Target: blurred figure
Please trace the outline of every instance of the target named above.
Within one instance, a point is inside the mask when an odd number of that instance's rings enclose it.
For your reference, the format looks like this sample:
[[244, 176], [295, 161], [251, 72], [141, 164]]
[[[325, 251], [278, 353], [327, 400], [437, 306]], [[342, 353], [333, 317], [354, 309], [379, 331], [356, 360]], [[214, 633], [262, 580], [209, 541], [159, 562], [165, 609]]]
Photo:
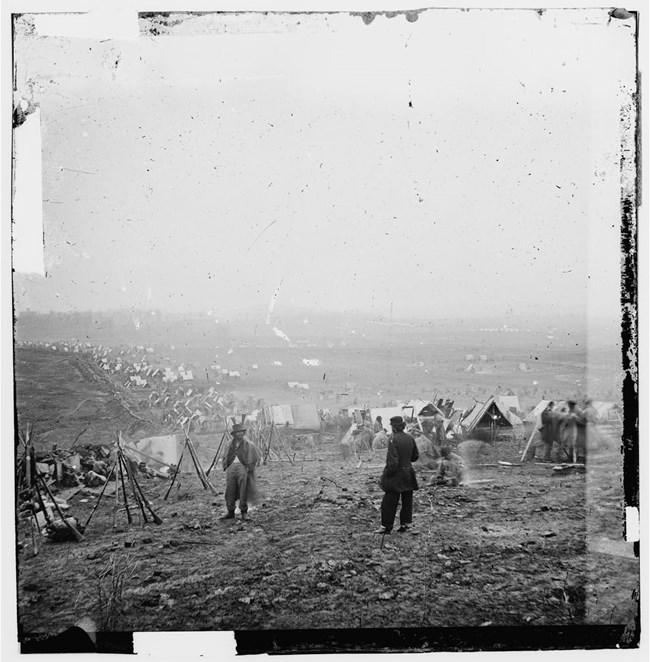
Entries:
[[586, 448], [590, 449], [600, 449], [602, 444], [602, 438], [598, 426], [598, 413], [591, 399], [587, 399], [585, 402], [585, 406], [583, 413], [585, 428], [585, 438]]
[[379, 484], [385, 493], [381, 505], [381, 526], [376, 533], [388, 534], [392, 531], [397, 508], [401, 499], [400, 522], [399, 532], [406, 532], [412, 522], [413, 496], [413, 491], [418, 489], [417, 479], [412, 464], [418, 460], [419, 454], [415, 439], [404, 431], [406, 426], [402, 416], [396, 416], [389, 419], [393, 434], [387, 449], [386, 464]]
[[446, 444], [446, 433], [444, 425], [444, 419], [442, 415], [438, 411], [434, 417], [434, 423], [433, 436], [434, 445], [440, 447]]
[[542, 458], [544, 462], [550, 462], [553, 445], [556, 440], [557, 434], [557, 416], [554, 410], [555, 403], [551, 400], [541, 414], [541, 425], [539, 429], [541, 433], [542, 447], [543, 456]]
[[382, 421], [382, 417], [378, 415], [375, 420], [373, 427], [373, 432], [375, 435], [383, 431], [384, 431], [383, 423]]
[[462, 458], [457, 455], [452, 453], [448, 446], [443, 446], [440, 450], [441, 457], [437, 474], [432, 482], [439, 485], [452, 486], [457, 486], [464, 480], [465, 469]]
[[373, 439], [374, 435], [370, 428], [365, 426], [362, 426], [353, 431], [353, 441], [356, 450], [358, 444], [359, 451], [364, 450], [371, 452]]
[[574, 400], [567, 401], [568, 410], [561, 420], [561, 443], [564, 456], [572, 463], [584, 463], [586, 456], [586, 426], [584, 412], [579, 408]]
[[389, 437], [386, 430], [382, 429], [375, 434], [372, 441], [372, 447], [373, 451], [376, 450], [387, 449], [389, 441]]
[[431, 439], [424, 434], [415, 437], [415, 439], [419, 454], [419, 459], [414, 464], [415, 469], [437, 470], [440, 456], [439, 450], [434, 445]]

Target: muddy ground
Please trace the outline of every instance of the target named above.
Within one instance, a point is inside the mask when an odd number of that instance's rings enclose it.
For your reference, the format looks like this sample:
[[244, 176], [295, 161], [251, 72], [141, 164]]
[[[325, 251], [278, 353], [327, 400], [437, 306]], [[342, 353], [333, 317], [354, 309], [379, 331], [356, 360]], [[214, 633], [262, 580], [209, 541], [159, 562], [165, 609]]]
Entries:
[[[470, 485], [459, 487], [428, 487], [429, 472], [419, 471], [420, 490], [416, 492], [414, 527], [408, 534], [377, 535], [381, 492], [376, 482], [384, 462], [382, 452], [343, 459], [334, 436], [324, 436], [320, 448], [297, 453], [294, 463], [273, 461], [257, 469], [264, 500], [252, 511], [250, 521], [222, 521], [224, 472], [212, 474], [217, 497], [202, 489], [197, 478], [186, 465], [181, 487], [163, 499], [169, 483], [160, 479], [141, 480], [142, 488], [164, 524], [128, 525], [123, 510], [115, 515], [114, 497], [105, 497], [88, 526], [83, 543], [42, 541], [35, 556], [29, 526], [18, 525], [18, 620], [24, 633], [59, 632], [86, 614], [114, 629], [138, 631], [511, 625], [632, 624], [637, 608], [639, 562], [622, 539], [622, 471], [615, 440], [590, 455], [587, 473], [554, 474], [550, 466], [531, 464], [513, 468], [487, 467], [472, 470]], [[29, 353], [21, 353], [17, 397], [19, 419], [39, 410], [40, 441], [48, 439], [48, 429], [54, 425], [43, 408], [44, 400], [61, 413], [53, 420], [70, 426], [70, 442], [83, 422], [91, 421], [94, 440], [108, 443], [117, 426], [140, 435], [152, 425], [133, 416], [110, 391], [112, 387], [77, 366], [78, 357], [64, 357], [57, 370], [33, 363]], [[84, 522], [98, 497], [84, 489], [68, 500], [73, 514]], [[517, 461], [519, 444], [506, 442], [496, 448], [494, 460]], [[44, 376], [37, 387], [29, 379], [33, 370]], [[123, 587], [110, 583], [123, 578]], [[100, 576], [110, 566], [115, 572]]]

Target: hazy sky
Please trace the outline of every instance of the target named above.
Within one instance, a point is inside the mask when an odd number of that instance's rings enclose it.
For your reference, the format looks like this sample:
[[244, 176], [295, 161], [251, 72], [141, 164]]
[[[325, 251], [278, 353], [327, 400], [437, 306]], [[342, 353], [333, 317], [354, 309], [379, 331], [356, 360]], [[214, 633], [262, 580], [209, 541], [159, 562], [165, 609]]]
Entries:
[[429, 10], [415, 21], [379, 16], [368, 26], [356, 15], [185, 16], [167, 33], [130, 40], [48, 37], [46, 24], [16, 31], [17, 93], [40, 105], [45, 277], [33, 275], [16, 281], [17, 308], [68, 310], [128, 307], [219, 310], [271, 302], [329, 309], [358, 308], [385, 315], [393, 303], [395, 314], [508, 315], [514, 312], [619, 314], [621, 107], [629, 102], [635, 73], [633, 20], [608, 22], [607, 10], [509, 10]]

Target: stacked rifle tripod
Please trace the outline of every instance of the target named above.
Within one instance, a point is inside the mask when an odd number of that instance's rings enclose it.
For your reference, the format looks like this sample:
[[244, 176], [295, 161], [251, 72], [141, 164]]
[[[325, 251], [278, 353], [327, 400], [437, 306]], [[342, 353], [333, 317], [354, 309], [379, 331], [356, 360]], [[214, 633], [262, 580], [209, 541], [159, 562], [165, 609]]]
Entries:
[[[128, 523], [133, 524], [134, 516], [137, 517], [141, 526], [151, 521], [157, 524], [162, 524], [163, 520], [154, 512], [149, 502], [146, 498], [138, 481], [132, 465], [124, 453], [121, 436], [118, 431], [116, 439], [117, 456], [109, 474], [115, 481], [115, 496], [113, 522], [113, 527], [117, 527], [117, 515], [123, 509], [126, 513]], [[97, 502], [93, 508], [83, 528], [85, 530], [102, 500], [109, 483], [108, 479], [100, 494]]]
[[181, 487], [181, 470], [182, 464], [186, 451], [190, 458], [203, 489], [208, 490], [215, 496], [219, 493], [209, 481], [208, 477], [214, 463], [209, 467], [207, 474], [202, 466], [193, 443], [189, 436], [189, 425], [184, 430], [184, 443], [177, 466], [172, 476], [171, 482], [163, 500], [167, 500], [172, 489], [178, 478], [177, 491]]

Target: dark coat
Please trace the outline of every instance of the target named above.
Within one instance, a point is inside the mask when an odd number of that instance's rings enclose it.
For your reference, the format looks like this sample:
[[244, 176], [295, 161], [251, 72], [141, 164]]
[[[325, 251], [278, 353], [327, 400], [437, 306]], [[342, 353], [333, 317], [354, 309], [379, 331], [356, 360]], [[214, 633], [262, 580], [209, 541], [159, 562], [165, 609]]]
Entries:
[[260, 454], [257, 448], [250, 440], [243, 438], [240, 444], [237, 446], [233, 438], [223, 459], [223, 468], [225, 472], [232, 464], [236, 456], [249, 472], [253, 472], [255, 467], [259, 462], [261, 458]]
[[394, 433], [389, 443], [386, 458], [386, 464], [380, 482], [380, 486], [386, 492], [395, 492], [400, 493], [419, 489], [418, 488], [415, 472], [412, 466], [412, 462], [416, 462], [419, 458], [419, 453], [414, 437], [404, 432]]
[[547, 407], [543, 411], [541, 415], [541, 425], [540, 430], [543, 443], [548, 444], [552, 444], [557, 439], [558, 417], [556, 412]]

